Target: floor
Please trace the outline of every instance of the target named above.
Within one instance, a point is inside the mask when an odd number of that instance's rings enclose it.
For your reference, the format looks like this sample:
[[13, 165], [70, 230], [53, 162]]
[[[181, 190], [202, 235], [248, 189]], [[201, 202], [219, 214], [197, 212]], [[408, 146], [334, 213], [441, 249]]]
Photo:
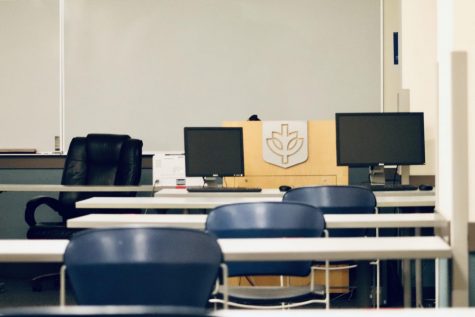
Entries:
[[[43, 283], [43, 289], [39, 292], [32, 291], [31, 278], [17, 277], [14, 278], [9, 277], [5, 278], [1, 278], [2, 284], [0, 288], [0, 308], [22, 307], [35, 306], [54, 306], [59, 305], [59, 288], [57, 284], [51, 282]], [[337, 296], [332, 299], [332, 308], [350, 308], [355, 307], [354, 298], [345, 294], [344, 296]], [[73, 296], [69, 289], [66, 297], [68, 305], [74, 305], [75, 304]]]
[[[20, 278], [2, 278], [3, 287], [1, 288], [0, 297], [0, 308], [10, 307], [31, 306], [54, 306], [59, 304], [59, 288], [51, 283], [45, 286], [41, 292], [33, 292], [30, 279]], [[67, 296], [67, 303], [73, 303], [72, 296]]]

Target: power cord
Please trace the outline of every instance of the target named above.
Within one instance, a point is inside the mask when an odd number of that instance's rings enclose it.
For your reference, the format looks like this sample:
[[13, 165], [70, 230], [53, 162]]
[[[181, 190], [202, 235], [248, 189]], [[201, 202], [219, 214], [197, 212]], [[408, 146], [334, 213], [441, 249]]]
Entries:
[[393, 187], [396, 183], [396, 181], [398, 169], [399, 164], [398, 166], [397, 164], [393, 175]]

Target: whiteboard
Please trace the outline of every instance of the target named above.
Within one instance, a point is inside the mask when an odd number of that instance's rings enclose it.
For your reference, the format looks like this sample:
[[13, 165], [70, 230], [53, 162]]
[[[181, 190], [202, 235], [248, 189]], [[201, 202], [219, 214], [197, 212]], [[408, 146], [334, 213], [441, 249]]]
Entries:
[[68, 0], [66, 4], [65, 50], [66, 60], [66, 101], [65, 126], [67, 139], [90, 132], [126, 133], [142, 139], [146, 150], [174, 150], [183, 148], [183, 126], [219, 126], [225, 120], [244, 120], [256, 112], [264, 120], [332, 119], [335, 112], [352, 111], [380, 111], [380, 0], [99, 0]]
[[1, 112], [0, 119], [0, 148], [35, 148], [39, 151], [51, 151], [54, 147], [54, 137], [60, 135], [59, 84], [59, 38], [58, 0], [1, 0], [0, 5], [0, 106]]
[[[8, 117], [8, 125], [0, 127], [3, 137], [0, 146], [14, 145], [33, 146], [47, 150], [53, 150], [54, 136], [60, 133], [66, 148], [73, 137], [90, 133], [126, 133], [144, 141], [144, 149], [152, 151], [179, 150], [183, 148], [183, 126], [219, 126], [224, 121], [246, 120], [252, 113], [264, 120], [280, 120], [333, 119], [335, 112], [362, 111], [379, 111], [381, 101], [380, 0], [68, 0], [64, 2], [64, 114], [59, 114], [58, 53], [58, 0], [2, 0], [0, 4], [0, 24], [9, 23], [9, 28], [0, 28], [0, 48], [9, 47], [8, 55], [0, 60], [0, 102]], [[3, 8], [14, 6], [16, 17]], [[15, 78], [13, 89], [4, 84]], [[32, 22], [34, 26], [25, 32], [25, 26]], [[22, 56], [19, 52], [28, 52], [28, 58]]]

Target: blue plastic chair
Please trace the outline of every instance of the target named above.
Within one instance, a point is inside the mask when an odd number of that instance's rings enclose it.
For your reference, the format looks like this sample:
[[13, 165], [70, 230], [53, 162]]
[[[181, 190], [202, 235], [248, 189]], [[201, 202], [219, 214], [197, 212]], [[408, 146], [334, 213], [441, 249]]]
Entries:
[[[355, 186], [314, 186], [306, 187], [294, 188], [284, 194], [283, 201], [288, 202], [296, 202], [307, 203], [320, 209], [325, 214], [371, 214], [376, 212], [376, 199], [372, 191], [366, 188]], [[331, 237], [358, 237], [371, 235], [375, 234], [372, 229], [359, 228], [357, 229], [328, 229], [326, 234]], [[342, 270], [355, 268], [358, 266], [353, 262], [345, 261], [346, 265], [342, 265], [339, 261], [339, 266], [331, 269], [334, 270]], [[379, 277], [377, 281], [376, 289], [379, 290]], [[379, 263], [376, 262], [377, 266], [377, 272], [379, 272]]]
[[47, 306], [37, 307], [20, 307], [0, 309], [0, 316], [7, 317], [203, 317], [210, 316], [205, 309], [201, 309], [193, 307], [158, 306], [69, 306], [65, 307], [53, 306]]
[[[289, 237], [321, 237], [325, 226], [325, 222], [322, 214], [319, 209], [309, 205], [300, 203], [266, 202], [243, 203], [220, 206], [212, 210], [207, 218], [206, 230], [220, 238], [266, 238]], [[328, 307], [329, 297], [322, 289], [315, 289], [312, 282], [311, 287], [234, 287], [228, 289], [229, 299], [228, 304], [232, 306], [252, 308], [273, 308], [292, 307], [314, 303], [325, 303]], [[312, 271], [312, 261], [284, 261], [280, 262], [236, 262], [228, 263], [228, 277], [256, 275], [308, 276]], [[219, 299], [214, 299], [213, 302], [225, 302]]]
[[[185, 306], [203, 308], [207, 307], [209, 297], [215, 285], [223, 258], [221, 250], [215, 237], [196, 230], [169, 228], [108, 228], [83, 231], [73, 236], [66, 249], [64, 256], [64, 263], [77, 303], [81, 305], [152, 305]], [[62, 300], [64, 304], [64, 268], [62, 274]]]
[[[283, 201], [288, 202], [297, 202], [309, 204], [320, 209], [325, 214], [371, 214], [376, 212], [376, 199], [372, 191], [363, 187], [353, 186], [313, 186], [311, 187], [302, 187], [292, 189], [284, 194]], [[364, 229], [333, 229], [329, 230], [329, 236], [334, 237], [351, 237], [364, 236], [368, 234], [368, 230]]]

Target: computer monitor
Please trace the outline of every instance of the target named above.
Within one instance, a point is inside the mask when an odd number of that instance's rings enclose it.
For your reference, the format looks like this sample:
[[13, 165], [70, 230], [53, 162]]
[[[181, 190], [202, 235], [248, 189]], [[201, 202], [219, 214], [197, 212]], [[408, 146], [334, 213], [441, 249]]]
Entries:
[[185, 127], [184, 132], [185, 164], [186, 176], [193, 177], [202, 177], [206, 179], [212, 177], [237, 176], [244, 176], [243, 134], [242, 128], [226, 127]]
[[397, 113], [336, 113], [336, 120], [337, 156], [337, 165], [342, 166], [358, 167], [367, 166], [372, 167], [384, 165], [420, 165], [425, 163], [424, 122], [424, 117], [423, 113], [418, 113], [401, 112]]

